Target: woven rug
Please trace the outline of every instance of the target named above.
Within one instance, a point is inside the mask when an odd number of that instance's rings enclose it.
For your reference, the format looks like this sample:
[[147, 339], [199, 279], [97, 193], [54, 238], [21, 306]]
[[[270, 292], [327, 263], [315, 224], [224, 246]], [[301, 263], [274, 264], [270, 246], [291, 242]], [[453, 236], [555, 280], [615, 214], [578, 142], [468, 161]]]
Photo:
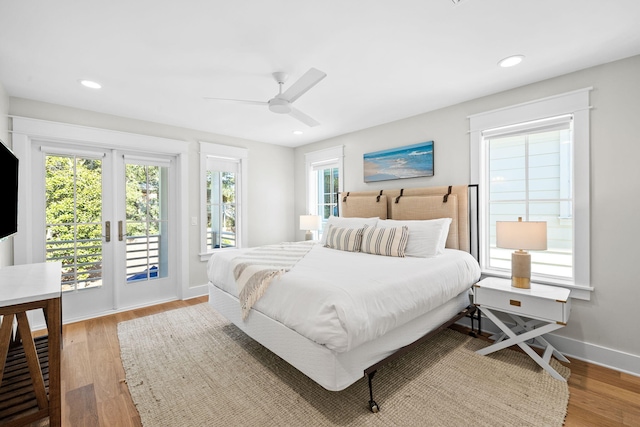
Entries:
[[[525, 354], [505, 349], [486, 357], [473, 353], [488, 343], [451, 330], [445, 330], [401, 358], [382, 367], [374, 377], [374, 397], [380, 406], [380, 412], [374, 414], [368, 410], [368, 386], [365, 378], [340, 392], [327, 391], [247, 336], [207, 304], [203, 303], [117, 324], [127, 384], [144, 426], [415, 426], [563, 426], [569, 395], [567, 383], [552, 378]], [[570, 370], [552, 359], [552, 366], [567, 379]]]

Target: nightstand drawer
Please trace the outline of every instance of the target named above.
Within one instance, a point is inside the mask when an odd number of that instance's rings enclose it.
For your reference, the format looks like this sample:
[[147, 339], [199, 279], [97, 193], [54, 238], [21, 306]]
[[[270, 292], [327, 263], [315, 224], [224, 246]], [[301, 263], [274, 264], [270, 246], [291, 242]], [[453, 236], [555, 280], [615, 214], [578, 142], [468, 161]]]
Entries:
[[485, 307], [526, 317], [564, 324], [568, 322], [570, 311], [570, 298], [568, 298], [568, 290], [561, 289], [567, 293], [557, 292], [558, 288], [542, 285], [531, 284], [531, 289], [520, 289], [511, 287], [508, 281], [500, 282], [484, 280], [474, 287], [474, 304]]

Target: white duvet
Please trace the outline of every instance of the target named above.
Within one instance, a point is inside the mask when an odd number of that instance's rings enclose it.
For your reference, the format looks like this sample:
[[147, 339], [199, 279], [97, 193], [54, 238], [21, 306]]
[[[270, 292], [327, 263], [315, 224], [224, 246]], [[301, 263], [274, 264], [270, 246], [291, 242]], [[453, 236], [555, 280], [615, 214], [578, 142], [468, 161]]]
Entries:
[[[312, 249], [289, 271], [273, 281], [266, 292], [253, 308], [280, 322], [304, 336], [337, 352], [348, 351], [393, 329], [431, 310], [470, 288], [480, 278], [480, 269], [476, 260], [468, 253], [457, 250], [447, 249], [444, 254], [431, 258], [406, 257], [402, 258], [348, 252], [327, 248], [318, 243], [302, 242], [299, 244], [313, 244]], [[208, 262], [207, 275], [212, 284], [237, 297], [238, 292], [230, 266], [232, 259], [240, 254], [241, 249], [215, 253]]]

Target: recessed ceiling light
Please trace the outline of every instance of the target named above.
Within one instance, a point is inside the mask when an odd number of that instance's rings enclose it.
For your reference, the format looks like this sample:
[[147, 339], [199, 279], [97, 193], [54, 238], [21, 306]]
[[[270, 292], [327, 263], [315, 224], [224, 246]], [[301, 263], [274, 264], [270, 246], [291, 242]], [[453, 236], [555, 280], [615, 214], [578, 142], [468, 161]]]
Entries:
[[501, 67], [511, 67], [516, 65], [520, 63], [524, 59], [524, 55], [514, 55], [507, 57], [499, 61], [498, 64]]
[[292, 132], [293, 134], [298, 135], [302, 135], [303, 133], [303, 131], [297, 130], [296, 130]]
[[94, 89], [99, 89], [102, 87], [101, 84], [98, 83], [90, 80], [79, 80], [80, 84], [81, 84], [86, 87]]

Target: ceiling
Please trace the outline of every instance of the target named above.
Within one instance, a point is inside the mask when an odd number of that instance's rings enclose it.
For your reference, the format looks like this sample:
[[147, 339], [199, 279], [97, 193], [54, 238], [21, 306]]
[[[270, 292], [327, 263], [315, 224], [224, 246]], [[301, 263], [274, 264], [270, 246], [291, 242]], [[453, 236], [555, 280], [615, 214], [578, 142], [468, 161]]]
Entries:
[[[0, 0], [0, 82], [12, 96], [253, 140], [293, 147], [378, 125], [607, 62], [640, 54], [640, 2], [636, 0], [421, 0], [239, 0], [235, 1], [205, 0], [158, 1], [152, 0], [71, 1]], [[310, 128], [289, 115], [272, 113], [265, 105], [244, 105], [204, 99], [210, 97], [267, 101], [279, 92], [272, 73], [280, 70], [290, 74], [284, 90], [313, 66], [328, 75], [293, 104], [321, 124]], [[496, 62], [512, 54], [525, 54], [524, 62], [514, 68], [499, 68]], [[102, 89], [87, 89], [77, 82], [84, 78], [102, 83]]]

